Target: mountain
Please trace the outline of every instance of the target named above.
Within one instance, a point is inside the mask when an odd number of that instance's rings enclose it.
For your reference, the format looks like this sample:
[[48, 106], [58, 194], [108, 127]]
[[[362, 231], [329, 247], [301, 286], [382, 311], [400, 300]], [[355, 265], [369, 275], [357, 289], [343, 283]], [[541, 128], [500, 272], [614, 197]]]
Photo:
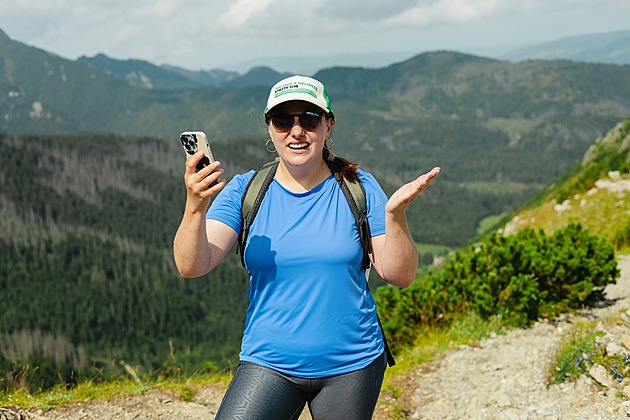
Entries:
[[157, 66], [144, 60], [118, 60], [108, 57], [103, 54], [99, 54], [93, 57], [82, 56], [77, 61], [126, 81], [132, 86], [153, 89], [176, 89], [203, 86], [217, 86], [237, 76], [237, 74], [219, 70], [193, 72], [175, 67]]
[[526, 227], [541, 228], [550, 233], [573, 221], [578, 221], [589, 231], [605, 238], [616, 246], [618, 250], [626, 252], [630, 249], [630, 119], [626, 119], [617, 125], [588, 148], [581, 161], [561, 177], [548, 185], [535, 197], [509, 216], [509, 220], [503, 230], [509, 234]]
[[172, 66], [157, 66], [143, 60], [118, 60], [110, 58], [101, 53], [91, 58], [81, 56], [76, 62], [84, 63], [93, 68], [101, 70], [120, 79], [124, 80], [132, 86], [150, 89], [181, 89], [206, 86], [217, 87], [227, 87], [268, 86], [272, 85], [277, 81], [290, 75], [279, 73], [268, 67], [254, 67], [243, 75], [222, 70], [198, 71], [192, 71]]
[[[247, 79], [237, 73], [219, 69], [194, 71], [175, 66], [164, 65], [158, 66], [144, 60], [116, 60], [101, 53], [93, 57], [82, 56], [77, 61], [126, 81], [132, 86], [150, 89], [180, 89], [207, 86], [223, 86], [237, 79], [236, 85], [247, 85], [255, 83], [255, 79], [248, 84]], [[276, 78], [278, 73], [274, 73]]]
[[236, 78], [240, 75], [233, 71], [228, 71], [220, 69], [208, 70], [201, 70], [195, 71], [175, 66], [167, 65], [162, 65], [161, 68], [170, 72], [178, 74], [191, 81], [197, 86], [219, 86]]
[[403, 61], [415, 55], [414, 53], [409, 51], [399, 52], [394, 51], [364, 54], [322, 55], [317, 55], [310, 51], [307, 56], [278, 56], [249, 60], [228, 65], [226, 68], [237, 72], [244, 73], [255, 67], [270, 67], [274, 69], [295, 74], [311, 75], [322, 69], [341, 66], [344, 67], [354, 67], [377, 68], [383, 67], [393, 63]]
[[537, 59], [553, 60], [564, 59], [575, 61], [624, 65], [630, 64], [630, 31], [619, 31], [573, 36], [559, 39], [554, 41], [518, 48], [502, 55], [501, 58], [514, 61]]
[[[184, 153], [180, 145], [158, 139], [101, 134], [76, 133], [59, 135], [0, 135], [0, 306], [6, 309], [0, 311], [0, 372], [15, 372], [17, 366], [36, 365], [29, 386], [45, 388], [61, 378], [64, 383], [73, 383], [77, 377], [106, 377], [118, 369], [109, 364], [114, 358], [149, 369], [156, 368], [174, 357], [194, 372], [210, 363], [223, 367], [237, 360], [246, 303], [247, 279], [238, 256], [232, 252], [220, 269], [198, 279], [182, 279], [175, 267], [172, 255], [172, 241], [183, 212], [185, 190], [182, 181]], [[245, 142], [226, 147], [217, 146], [216, 151], [233, 163], [224, 165], [229, 176], [257, 164], [256, 150]], [[7, 382], [1, 381], [0, 390], [4, 390]]]
[[[183, 152], [179, 144], [155, 138], [106, 134], [71, 133], [0, 135], [0, 308], [0, 371], [15, 372], [16, 366], [38, 366], [22, 374], [33, 389], [50, 387], [61, 379], [66, 385], [87, 378], [97, 381], [118, 376], [123, 371], [114, 361], [124, 360], [144, 373], [157, 369], [183, 369], [184, 375], [230, 367], [236, 363], [247, 301], [247, 276], [234, 252], [214, 272], [196, 279], [181, 279], [172, 260], [172, 239], [182, 216], [185, 194], [182, 178]], [[618, 249], [630, 249], [630, 153], [630, 118], [596, 141], [571, 170], [553, 182], [509, 218], [505, 231], [531, 226], [553, 230], [573, 221], [579, 221], [590, 231], [616, 242]], [[265, 161], [255, 140], [242, 139], [213, 145], [216, 153], [224, 158], [227, 178]], [[421, 216], [429, 221], [426, 230], [444, 214], [451, 214], [450, 204], [439, 199], [436, 205], [422, 196]], [[471, 196], [461, 197], [457, 207], [463, 217], [475, 207]], [[457, 220], [446, 229], [457, 229]], [[438, 181], [422, 194], [429, 194]]]
[[234, 88], [252, 86], [261, 86], [270, 87], [280, 80], [291, 75], [290, 73], [279, 73], [272, 69], [271, 68], [262, 66], [263, 67], [254, 67], [242, 76], [236, 77], [222, 84], [222, 87], [230, 88]]
[[[406, 61], [382, 68], [337, 67], [325, 69], [314, 75], [326, 84], [337, 116], [334, 132], [334, 152], [357, 162], [377, 176], [387, 193], [432, 167], [442, 166], [440, 178], [423, 197], [422, 203], [409, 208], [409, 221], [413, 234], [420, 242], [460, 247], [476, 235], [489, 218], [495, 218], [513, 209], [578, 162], [588, 147], [611, 126], [630, 115], [630, 67], [565, 61], [530, 61], [514, 63], [447, 51], [420, 54]], [[171, 89], [149, 89], [131, 86], [125, 80], [80, 62], [74, 62], [11, 40], [5, 34], [0, 40], [0, 133], [96, 132], [159, 137], [176, 143], [178, 134], [185, 129], [201, 129], [207, 133], [212, 144], [231, 146], [246, 138], [259, 149], [261, 161], [273, 159], [263, 150], [267, 134], [261, 114], [274, 74], [270, 69], [253, 69], [242, 84], [237, 78], [230, 80], [232, 86]], [[436, 215], [431, 221], [426, 214]]]

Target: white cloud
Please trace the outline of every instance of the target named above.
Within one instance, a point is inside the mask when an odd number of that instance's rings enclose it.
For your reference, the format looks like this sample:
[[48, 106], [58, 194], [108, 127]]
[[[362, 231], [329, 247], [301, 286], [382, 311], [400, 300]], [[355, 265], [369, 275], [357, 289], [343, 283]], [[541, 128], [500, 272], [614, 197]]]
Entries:
[[241, 36], [245, 39], [254, 38], [258, 40], [269, 39], [274, 37], [292, 39], [307, 37], [321, 32], [322, 28], [327, 27], [326, 16], [323, 9], [327, 2], [332, 0], [311, 0], [307, 2], [300, 0], [239, 0], [217, 19], [219, 28], [225, 31], [224, 35], [231, 36]]
[[270, 5], [274, 3], [274, 0], [237, 0], [229, 9], [218, 18], [218, 24], [221, 28], [234, 31], [243, 29], [253, 16], [259, 15], [267, 10]]
[[402, 26], [420, 26], [418, 27], [431, 26], [446, 23], [464, 23], [478, 20], [498, 12], [501, 7], [499, 0], [441, 0], [441, 1], [418, 5], [397, 15], [387, 19], [383, 22], [385, 26], [391, 27]]
[[363, 54], [372, 52], [407, 51], [418, 53], [435, 47], [456, 49], [464, 45], [488, 45], [539, 42], [573, 34], [629, 29], [627, 17], [630, 12], [630, 0], [395, 0], [366, 2], [362, 0], [231, 0], [91, 0], [1, 0], [0, 26], [11, 38], [71, 59], [101, 52], [115, 58], [139, 58], [155, 62], [182, 65], [188, 68], [209, 68], [266, 56], [321, 56], [339, 54]]

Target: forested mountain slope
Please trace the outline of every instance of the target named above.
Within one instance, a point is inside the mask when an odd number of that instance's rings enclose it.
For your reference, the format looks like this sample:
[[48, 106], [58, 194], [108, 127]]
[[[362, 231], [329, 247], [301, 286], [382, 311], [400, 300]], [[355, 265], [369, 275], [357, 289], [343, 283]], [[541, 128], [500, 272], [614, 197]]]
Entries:
[[[514, 63], [443, 51], [423, 54], [409, 60], [379, 69], [349, 68], [329, 68], [316, 74], [328, 87], [337, 117], [334, 134], [335, 153], [348, 158], [375, 174], [388, 192], [434, 166], [442, 167], [441, 180], [425, 195], [423, 204], [411, 208], [410, 222], [418, 241], [459, 247], [476, 235], [486, 219], [508, 212], [574, 165], [594, 140], [630, 113], [630, 67], [560, 61], [533, 61]], [[212, 143], [238, 149], [241, 139], [248, 138], [261, 149], [267, 135], [261, 112], [269, 86], [198, 87], [187, 89], [148, 89], [130, 86], [126, 81], [84, 63], [66, 60], [45, 51], [19, 44], [0, 32], [0, 133], [97, 132], [155, 136], [172, 142], [184, 129], [201, 129], [207, 132]], [[426, 219], [426, 209], [435, 219]]]
[[[178, 143], [146, 138], [106, 135], [75, 134], [71, 135], [44, 135], [0, 136], [0, 307], [0, 370], [10, 372], [29, 363], [41, 366], [34, 374], [33, 383], [37, 387], [56, 380], [58, 370], [64, 381], [73, 381], [70, 372], [101, 377], [99, 370], [110, 371], [110, 360], [123, 359], [147, 369], [162, 366], [174, 357], [183, 365], [197, 370], [210, 361], [220, 367], [235, 362], [240, 342], [246, 302], [246, 276], [237, 256], [231, 255], [227, 262], [211, 274], [198, 279], [184, 280], [176, 271], [172, 255], [172, 240], [182, 215], [185, 196], [183, 177], [184, 152]], [[249, 152], [247, 143], [231, 150], [241, 158], [225, 165], [229, 175], [255, 165], [260, 158]]]

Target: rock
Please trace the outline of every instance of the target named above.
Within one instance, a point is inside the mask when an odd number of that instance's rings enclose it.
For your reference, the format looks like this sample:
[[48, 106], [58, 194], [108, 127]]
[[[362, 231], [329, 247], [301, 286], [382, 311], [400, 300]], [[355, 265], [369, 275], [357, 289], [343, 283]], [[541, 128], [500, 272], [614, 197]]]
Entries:
[[624, 335], [620, 337], [619, 340], [627, 349], [630, 349], [630, 336], [628, 335]]
[[606, 354], [610, 356], [619, 356], [623, 357], [624, 356], [628, 353], [627, 349], [620, 345], [615, 342], [610, 342], [606, 344]]
[[0, 420], [21, 420], [24, 418], [20, 413], [4, 408], [0, 408]]
[[603, 386], [607, 388], [615, 388], [616, 385], [615, 382], [604, 366], [599, 364], [595, 364], [589, 369], [588, 373], [596, 382]]

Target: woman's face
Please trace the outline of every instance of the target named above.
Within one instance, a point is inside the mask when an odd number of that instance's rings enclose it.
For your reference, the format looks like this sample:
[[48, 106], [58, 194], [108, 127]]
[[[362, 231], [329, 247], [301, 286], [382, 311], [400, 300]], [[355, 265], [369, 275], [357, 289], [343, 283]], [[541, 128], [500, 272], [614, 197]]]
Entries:
[[[332, 120], [326, 118], [323, 110], [316, 106], [304, 101], [289, 101], [274, 107], [269, 114], [278, 116], [278, 122], [283, 119], [285, 123], [289, 122], [285, 128], [274, 126], [274, 118], [269, 123], [269, 134], [282, 161], [289, 165], [304, 165], [310, 163], [319, 163], [322, 159], [322, 151], [325, 142], [332, 132]], [[299, 119], [297, 115], [306, 113], [305, 117]], [[300, 119], [305, 119], [305, 128], [301, 124]], [[293, 114], [292, 120], [285, 115], [280, 114]], [[320, 125], [312, 129], [318, 119]], [[312, 115], [317, 113], [319, 117]]]

